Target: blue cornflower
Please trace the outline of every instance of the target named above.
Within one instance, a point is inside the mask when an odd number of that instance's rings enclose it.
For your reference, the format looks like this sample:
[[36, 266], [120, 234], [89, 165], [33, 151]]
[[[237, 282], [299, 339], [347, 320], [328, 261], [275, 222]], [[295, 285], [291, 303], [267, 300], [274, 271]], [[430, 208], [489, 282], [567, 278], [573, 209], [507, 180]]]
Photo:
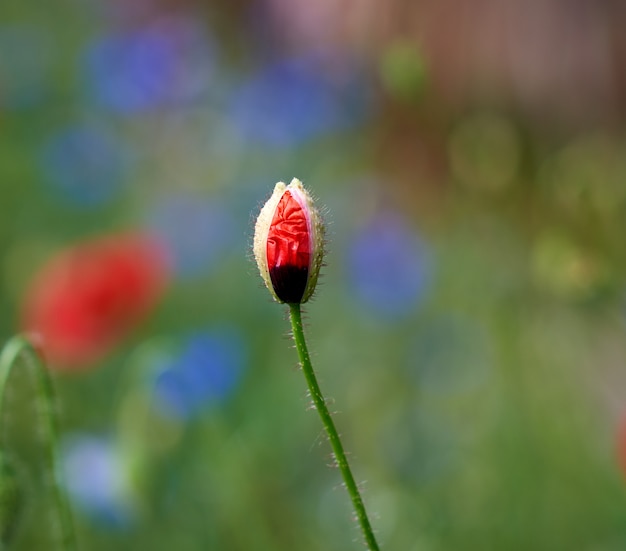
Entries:
[[61, 455], [63, 474], [69, 497], [76, 508], [91, 518], [108, 526], [123, 527], [130, 523], [134, 515], [131, 494], [122, 459], [112, 440], [104, 437], [90, 434], [74, 434], [67, 438], [61, 447]]
[[260, 68], [232, 92], [230, 104], [227, 113], [236, 129], [245, 140], [271, 147], [283, 147], [294, 146], [330, 133], [350, 128], [363, 121], [369, 109], [371, 92], [364, 79], [357, 73], [339, 82], [326, 73], [314, 57], [294, 57], [271, 62]]
[[180, 102], [192, 101], [207, 90], [211, 80], [214, 66], [214, 54], [212, 44], [203, 27], [193, 20], [181, 17], [161, 20], [149, 26], [130, 32], [107, 35], [96, 40], [88, 47], [85, 57], [85, 79], [90, 94], [99, 105], [122, 114], [131, 114]]
[[233, 217], [227, 205], [220, 201], [192, 195], [179, 194], [165, 197], [153, 208], [149, 216], [148, 224], [152, 233], [159, 237], [169, 251], [175, 272], [182, 277], [191, 277], [204, 274], [211, 270], [230, 249], [236, 234]]
[[430, 256], [425, 245], [416, 232], [397, 214], [387, 212], [371, 219], [360, 229], [350, 246], [348, 261], [350, 288], [357, 300], [374, 314], [389, 318], [396, 318], [406, 316], [417, 308], [426, 293], [430, 279], [431, 265]]
[[187, 419], [209, 408], [222, 403], [230, 397], [236, 388], [245, 368], [247, 360], [244, 340], [241, 334], [233, 328], [217, 328], [194, 334], [187, 338], [180, 355], [166, 364], [157, 376], [155, 384], [155, 393], [157, 402], [165, 413], [178, 418]]
[[49, 185], [52, 190], [71, 202], [85, 206], [98, 205], [113, 199], [123, 185], [131, 158], [130, 149], [119, 138], [101, 126], [76, 124], [61, 128], [51, 135], [43, 145], [40, 156], [40, 165], [43, 182]]

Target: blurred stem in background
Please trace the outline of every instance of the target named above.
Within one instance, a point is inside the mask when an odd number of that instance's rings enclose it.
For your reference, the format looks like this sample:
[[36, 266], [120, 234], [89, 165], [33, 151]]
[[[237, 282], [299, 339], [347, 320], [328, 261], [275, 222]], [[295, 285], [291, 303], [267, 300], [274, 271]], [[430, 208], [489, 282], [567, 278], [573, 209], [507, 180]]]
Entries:
[[[34, 402], [39, 412], [46, 441], [46, 466], [50, 474], [52, 494], [59, 523], [61, 547], [65, 551], [77, 551], [77, 546], [71, 513], [66, 495], [58, 479], [59, 474], [57, 457], [58, 433], [55, 404], [55, 395], [51, 379], [47, 369], [41, 357], [29, 340], [22, 336], [15, 336], [8, 341], [0, 355], [0, 413], [2, 412], [10, 374], [20, 358], [24, 358], [25, 363], [34, 377], [36, 386], [36, 398]], [[0, 431], [0, 450], [4, 451], [3, 432]]]
[[370, 524], [364, 504], [357, 485], [352, 474], [342, 443], [327, 406], [312, 366], [305, 339], [302, 322], [300, 303], [289, 303], [290, 317], [295, 342], [301, 364], [315, 408], [318, 412], [328, 436], [334, 453], [335, 459], [343, 477], [345, 485], [352, 501], [355, 512], [369, 550], [378, 551], [379, 547]]

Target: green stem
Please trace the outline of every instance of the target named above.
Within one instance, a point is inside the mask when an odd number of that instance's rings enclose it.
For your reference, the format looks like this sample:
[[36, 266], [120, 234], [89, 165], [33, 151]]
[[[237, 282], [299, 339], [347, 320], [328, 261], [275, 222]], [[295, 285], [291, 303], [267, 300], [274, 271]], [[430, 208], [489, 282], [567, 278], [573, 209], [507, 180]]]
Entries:
[[369, 550], [378, 551], [379, 547], [373, 533], [361, 495], [353, 476], [340, 438], [316, 378], [311, 362], [304, 335], [300, 304], [293, 302], [290, 306], [290, 317], [293, 330], [293, 335], [303, 371], [306, 379], [313, 402], [328, 435], [336, 461], [342, 475]]
[[56, 510], [58, 514], [62, 546], [65, 551], [75, 551], [77, 547], [72, 518], [67, 498], [58, 480], [57, 457], [58, 433], [56, 415], [54, 390], [49, 373], [41, 357], [28, 339], [22, 336], [15, 336], [8, 341], [0, 355], [0, 413], [2, 412], [9, 376], [18, 359], [22, 356], [30, 367], [35, 378], [37, 395], [42, 404], [40, 411], [41, 418], [43, 422], [47, 447], [45, 456], [47, 467], [51, 473], [52, 487], [52, 492]]

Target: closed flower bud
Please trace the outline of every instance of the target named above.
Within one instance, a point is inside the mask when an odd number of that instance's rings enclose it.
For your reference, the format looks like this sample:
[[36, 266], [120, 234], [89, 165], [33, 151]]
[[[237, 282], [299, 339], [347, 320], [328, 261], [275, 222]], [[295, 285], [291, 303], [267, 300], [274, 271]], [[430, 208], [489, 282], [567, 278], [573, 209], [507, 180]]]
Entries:
[[311, 297], [316, 285], [323, 257], [324, 228], [319, 212], [315, 206], [311, 197], [299, 180], [293, 179], [288, 186], [281, 182], [276, 184], [273, 194], [261, 210], [256, 223], [254, 239], [254, 254], [261, 275], [266, 285], [276, 300], [282, 303], [304, 303]]

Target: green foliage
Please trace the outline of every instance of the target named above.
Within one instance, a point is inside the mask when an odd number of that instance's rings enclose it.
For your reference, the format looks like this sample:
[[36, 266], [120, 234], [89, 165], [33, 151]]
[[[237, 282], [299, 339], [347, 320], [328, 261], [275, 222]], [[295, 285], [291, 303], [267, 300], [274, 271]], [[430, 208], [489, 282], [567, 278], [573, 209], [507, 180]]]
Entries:
[[0, 455], [0, 540], [6, 548], [12, 543], [21, 516], [23, 505], [23, 492], [18, 475], [11, 461], [7, 457], [4, 453]]
[[[19, 333], [31, 281], [58, 252], [87, 237], [163, 227], [171, 212], [158, 207], [183, 196], [186, 210], [166, 229], [194, 253], [211, 243], [205, 265], [194, 255], [188, 272], [175, 265], [170, 284], [152, 314], [100, 359], [80, 370], [51, 372], [58, 399], [60, 472], [50, 470], [47, 439], [27, 362], [20, 361], [12, 373], [1, 416], [0, 533], [13, 551], [60, 550], [54, 475], [75, 492], [93, 488], [100, 502], [71, 501], [81, 550], [345, 551], [359, 548], [360, 535], [338, 472], [332, 465], [331, 449], [314, 413], [286, 331], [287, 312], [267, 298], [250, 257], [253, 218], [274, 183], [297, 175], [329, 211], [328, 252], [316, 296], [302, 313], [313, 362], [344, 443], [381, 549], [409, 551], [619, 551], [626, 548], [626, 448], [623, 425], [626, 406], [624, 287], [626, 276], [626, 135], [616, 107], [611, 125], [587, 125], [526, 104], [560, 75], [539, 82], [516, 74], [519, 95], [501, 92], [487, 74], [474, 74], [444, 46], [453, 45], [458, 27], [447, 24], [423, 36], [411, 36], [408, 25], [381, 46], [373, 34], [360, 53], [320, 38], [332, 55], [311, 54], [320, 73], [307, 74], [288, 102], [278, 94], [298, 80], [273, 58], [297, 60], [307, 40], [290, 50], [271, 37], [286, 24], [264, 28], [266, 17], [252, 18], [241, 3], [81, 2], [24, 1], [0, 2], [0, 334], [4, 341]], [[159, 398], [159, 374], [184, 356], [190, 336], [228, 327], [241, 334], [242, 370], [224, 397], [213, 395], [187, 415], [178, 415]], [[54, 138], [76, 128], [103, 132], [113, 153], [93, 159], [74, 141], [62, 169], [80, 168], [71, 192], [59, 185], [44, 154]], [[228, 109], [239, 88], [265, 69], [276, 78], [261, 108], [279, 107], [261, 140]], [[86, 66], [97, 57], [93, 45], [155, 23], [146, 48], [116, 58], [140, 64], [102, 70], [96, 87]], [[397, 221], [421, 246], [408, 238], [390, 252], [355, 262], [355, 245], [372, 219]], [[102, 203], [84, 195], [116, 159], [114, 143], [123, 151], [118, 186]], [[77, 484], [80, 469], [66, 469], [67, 449], [85, 435], [98, 461]], [[363, 98], [334, 105], [341, 91], [368, 87], [349, 71], [364, 64], [375, 85]], [[131, 103], [147, 97], [152, 103], [119, 107], [113, 84], [126, 74], [142, 76], [130, 90]], [[214, 365], [193, 356], [192, 391]], [[159, 85], [176, 83], [186, 70], [194, 77], [163, 100]], [[205, 61], [198, 37], [206, 31], [216, 50]], [[171, 66], [167, 47], [193, 45]], [[3, 48], [18, 32], [25, 29], [26, 47]], [[343, 119], [362, 108], [368, 115], [352, 128]], [[190, 216], [190, 206], [210, 205], [205, 218]], [[404, 262], [413, 268], [411, 281], [401, 278]], [[321, 132], [330, 115], [343, 123]], [[437, 35], [439, 47], [427, 48], [428, 34]], [[371, 240], [386, 233], [376, 225]], [[41, 73], [21, 72], [39, 64]], [[489, 60], [507, 56], [490, 50]], [[154, 61], [165, 50], [164, 66]]]

